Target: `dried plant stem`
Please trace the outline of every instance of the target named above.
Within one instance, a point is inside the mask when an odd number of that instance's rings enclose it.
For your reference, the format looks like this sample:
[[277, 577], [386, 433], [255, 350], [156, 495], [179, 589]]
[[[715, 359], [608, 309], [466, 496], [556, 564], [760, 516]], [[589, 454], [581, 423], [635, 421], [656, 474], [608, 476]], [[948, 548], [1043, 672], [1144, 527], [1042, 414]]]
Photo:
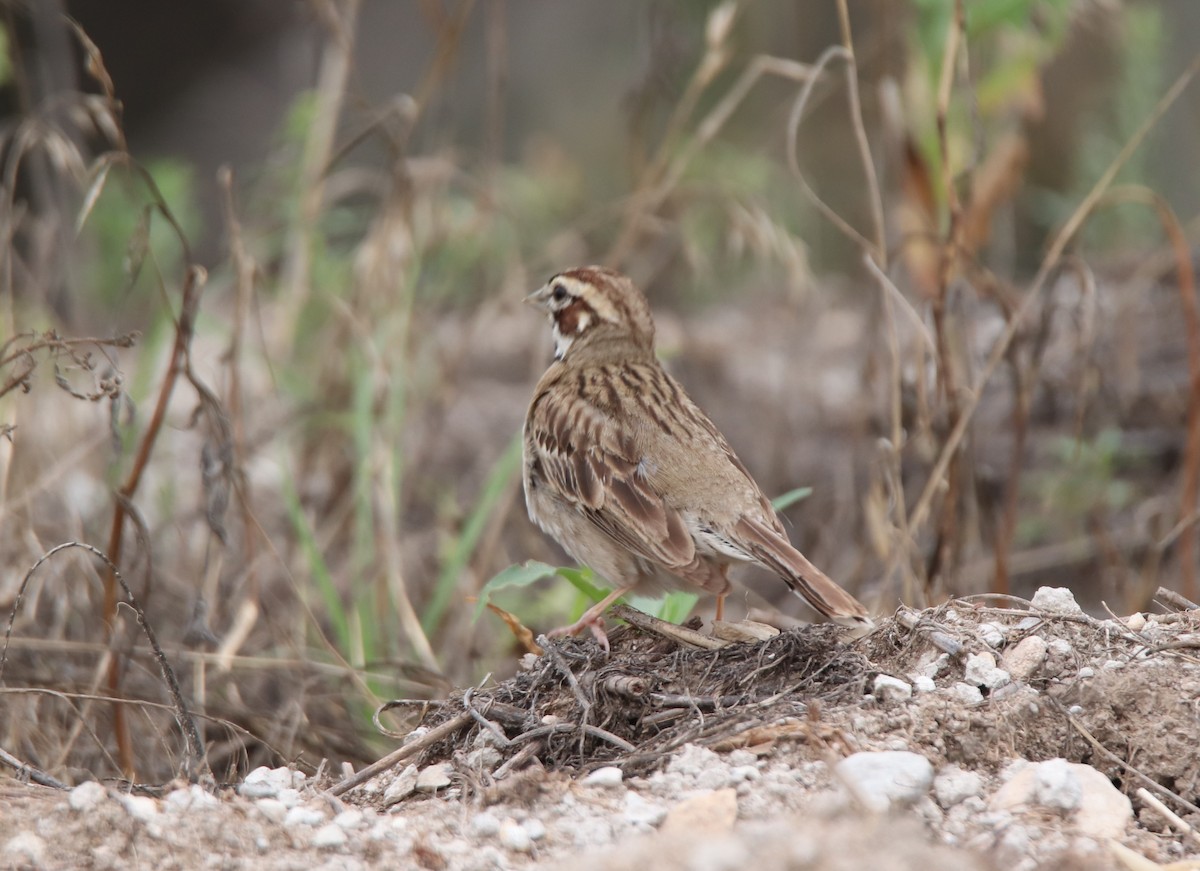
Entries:
[[1005, 356], [1022, 323], [1040, 296], [1050, 275], [1057, 267], [1067, 247], [1115, 180], [1116, 176], [1165, 113], [1175, 102], [1200, 69], [1199, 54], [1157, 102], [1139, 128], [1125, 144], [1056, 236], [1020, 305], [1009, 320], [1005, 330], [996, 342], [983, 368], [971, 386], [961, 411], [939, 454], [926, 484], [910, 516], [912, 527], [919, 528], [927, 519], [931, 506], [982, 397], [984, 388]]
[[[1111, 190], [1104, 199], [1113, 202], [1129, 201], [1144, 204], [1153, 208], [1162, 226], [1174, 258], [1187, 351], [1189, 382], [1184, 458], [1180, 499], [1180, 521], [1196, 512], [1200, 482], [1200, 312], [1196, 297], [1195, 275], [1190, 247], [1182, 224], [1166, 199], [1155, 191], [1140, 185], [1126, 185]], [[1178, 539], [1178, 555], [1181, 577], [1181, 592], [1188, 598], [1197, 598], [1195, 523], [1185, 523], [1180, 528]]]
[[297, 317], [307, 301], [310, 291], [310, 248], [320, 213], [325, 189], [325, 178], [352, 64], [355, 28], [360, 0], [322, 0], [314, 4], [328, 27], [329, 35], [322, 57], [315, 93], [315, 104], [304, 148], [298, 183], [300, 202], [298, 216], [288, 235], [281, 285], [284, 298], [288, 301], [289, 316], [278, 319], [280, 327], [290, 334]]

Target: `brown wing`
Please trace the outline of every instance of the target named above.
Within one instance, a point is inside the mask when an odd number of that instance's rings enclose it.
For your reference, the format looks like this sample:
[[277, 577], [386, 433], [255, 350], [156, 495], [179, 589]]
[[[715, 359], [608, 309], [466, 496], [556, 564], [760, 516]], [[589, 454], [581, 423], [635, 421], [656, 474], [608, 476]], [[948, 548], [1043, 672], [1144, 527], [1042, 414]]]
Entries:
[[526, 426], [526, 445], [535, 469], [540, 470], [541, 484], [553, 489], [559, 497], [573, 505], [607, 535], [633, 553], [668, 568], [680, 568], [691, 563], [695, 555], [695, 544], [679, 512], [667, 506], [652, 482], [652, 463], [640, 454], [631, 433], [623, 430], [610, 413], [559, 382], [539, 393], [532, 404]]

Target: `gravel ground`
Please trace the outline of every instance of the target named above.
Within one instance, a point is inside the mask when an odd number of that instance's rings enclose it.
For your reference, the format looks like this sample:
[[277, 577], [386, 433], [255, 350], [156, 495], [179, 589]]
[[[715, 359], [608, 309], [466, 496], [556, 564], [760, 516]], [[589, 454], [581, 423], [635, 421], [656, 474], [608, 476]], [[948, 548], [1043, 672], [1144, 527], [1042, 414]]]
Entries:
[[859, 643], [869, 665], [864, 693], [849, 705], [797, 706], [795, 714], [747, 724], [733, 750], [688, 743], [648, 770], [614, 761], [575, 773], [531, 765], [495, 780], [501, 754], [476, 735], [472, 752], [400, 765], [336, 799], [329, 786], [288, 769], [257, 769], [235, 788], [215, 793], [182, 783], [159, 797], [128, 795], [91, 781], [65, 792], [10, 780], [0, 781], [0, 865], [6, 868], [421, 868], [722, 869], [1097, 869], [1200, 868], [1200, 816], [1186, 806], [1200, 799], [1200, 661], [1200, 619], [1194, 612], [1103, 620], [1084, 615], [1066, 591], [1042, 589], [1027, 608], [993, 609], [958, 603], [925, 612], [901, 612]]

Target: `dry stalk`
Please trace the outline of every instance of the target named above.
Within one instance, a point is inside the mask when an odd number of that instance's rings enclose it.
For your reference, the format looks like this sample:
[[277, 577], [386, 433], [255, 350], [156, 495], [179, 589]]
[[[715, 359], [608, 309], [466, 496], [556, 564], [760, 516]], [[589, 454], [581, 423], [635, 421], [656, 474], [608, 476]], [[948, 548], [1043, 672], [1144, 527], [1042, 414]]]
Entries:
[[1068, 246], [1114, 181], [1116, 176], [1165, 113], [1176, 101], [1200, 69], [1199, 54], [1156, 103], [1140, 126], [1125, 144], [1055, 237], [1025, 295], [1002, 334], [997, 340], [984, 366], [971, 385], [960, 413], [935, 462], [929, 478], [910, 516], [911, 525], [917, 529], [925, 523], [936, 495], [982, 397], [984, 388], [1005, 356], [1023, 321], [1039, 298], [1052, 272], [1056, 270]]

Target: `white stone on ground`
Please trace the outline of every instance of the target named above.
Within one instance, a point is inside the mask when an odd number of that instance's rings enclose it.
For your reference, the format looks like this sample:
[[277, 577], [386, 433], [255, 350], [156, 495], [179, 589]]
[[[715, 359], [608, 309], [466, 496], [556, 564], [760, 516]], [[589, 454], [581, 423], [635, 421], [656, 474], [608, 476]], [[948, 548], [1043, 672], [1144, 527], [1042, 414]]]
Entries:
[[436, 763], [421, 770], [416, 781], [416, 791], [423, 793], [433, 793], [450, 785], [452, 769], [449, 763]]
[[333, 823], [327, 823], [319, 828], [314, 834], [312, 840], [312, 846], [322, 849], [334, 849], [342, 847], [347, 843], [348, 837], [345, 830], [341, 827]]
[[4, 867], [19, 868], [41, 868], [44, 861], [46, 850], [46, 842], [34, 832], [22, 831], [10, 838], [3, 847], [2, 854], [7, 861]]
[[83, 812], [92, 810], [107, 798], [107, 792], [104, 786], [95, 781], [86, 781], [73, 788], [68, 795], [68, 804], [74, 810]]
[[1070, 763], [1061, 758], [1044, 761], [1035, 767], [1033, 799], [1037, 804], [1050, 809], [1061, 811], [1071, 811], [1080, 806], [1082, 799], [1082, 785], [1072, 769]]
[[220, 800], [198, 784], [191, 785], [171, 791], [164, 800], [164, 811], [171, 813], [182, 813], [188, 811], [216, 808], [220, 806]]
[[634, 792], [628, 792], [625, 797], [623, 818], [629, 824], [638, 828], [651, 828], [657, 826], [665, 817], [667, 813], [667, 808], [659, 803], [651, 802]]
[[488, 812], [481, 812], [474, 815], [471, 819], [468, 825], [468, 832], [473, 836], [482, 838], [495, 836], [500, 831], [500, 821], [496, 816]]
[[623, 773], [619, 767], [611, 766], [606, 766], [594, 770], [584, 777], [581, 782], [583, 785], [607, 788], [614, 788], [620, 786], [623, 780]]
[[1056, 759], [1028, 765], [1020, 769], [992, 797], [989, 804], [993, 810], [1017, 812], [1024, 810], [1048, 809], [1064, 813], [1067, 820], [1079, 833], [1097, 838], [1120, 838], [1133, 817], [1132, 806], [1128, 798], [1113, 786], [1105, 775], [1088, 765]]
[[511, 850], [524, 853], [531, 851], [533, 846], [532, 840], [524, 827], [513, 818], [507, 818], [500, 822], [499, 839], [502, 845]]
[[979, 687], [971, 684], [959, 681], [955, 683], [950, 689], [951, 696], [964, 704], [969, 706], [983, 703], [983, 697]]
[[896, 703], [908, 700], [912, 695], [912, 686], [905, 681], [887, 674], [880, 673], [875, 677], [872, 688], [872, 694], [876, 700], [882, 703]]
[[384, 806], [388, 807], [401, 801], [416, 790], [418, 771], [414, 764], [410, 764], [390, 782], [384, 791]]
[[322, 824], [327, 817], [321, 810], [305, 806], [298, 806], [288, 810], [282, 825], [289, 828], [303, 825], [310, 826], [316, 826]]
[[997, 667], [995, 658], [992, 653], [986, 651], [968, 656], [965, 667], [964, 678], [966, 683], [990, 689], [995, 689], [1007, 685], [1011, 679], [1010, 675], [1004, 670]]
[[264, 766], [260, 766], [247, 774], [243, 782], [237, 788], [238, 793], [248, 798], [276, 797], [281, 790], [288, 788], [293, 788], [302, 784], [304, 780], [304, 774], [284, 767], [274, 769]]
[[1041, 667], [1047, 656], [1048, 646], [1044, 639], [1037, 635], [1030, 635], [1023, 639], [1016, 645], [1004, 653], [1001, 662], [1003, 668], [1008, 671], [1013, 679], [1019, 681], [1028, 681]]
[[1040, 587], [1031, 599], [1031, 604], [1034, 609], [1057, 615], [1083, 615], [1082, 609], [1078, 604], [1072, 592], [1068, 588]]
[[945, 810], [971, 797], [977, 796], [982, 792], [983, 782], [981, 775], [977, 772], [964, 770], [954, 765], [945, 768], [935, 778], [933, 784], [934, 794], [939, 805]]
[[995, 622], [985, 622], [978, 625], [979, 636], [989, 647], [998, 648], [1003, 646], [1006, 640], [1006, 628]]
[[878, 812], [883, 812], [892, 807], [912, 804], [928, 792], [934, 777], [933, 767], [925, 757], [909, 751], [856, 752], [836, 765], [837, 774], [850, 785], [854, 793]]
[[936, 684], [932, 678], [924, 675], [914, 675], [912, 678], [913, 687], [916, 691], [921, 693], [932, 692], [936, 690]]
[[122, 795], [120, 799], [129, 815], [139, 821], [145, 823], [157, 817], [159, 810], [156, 800], [147, 796]]

